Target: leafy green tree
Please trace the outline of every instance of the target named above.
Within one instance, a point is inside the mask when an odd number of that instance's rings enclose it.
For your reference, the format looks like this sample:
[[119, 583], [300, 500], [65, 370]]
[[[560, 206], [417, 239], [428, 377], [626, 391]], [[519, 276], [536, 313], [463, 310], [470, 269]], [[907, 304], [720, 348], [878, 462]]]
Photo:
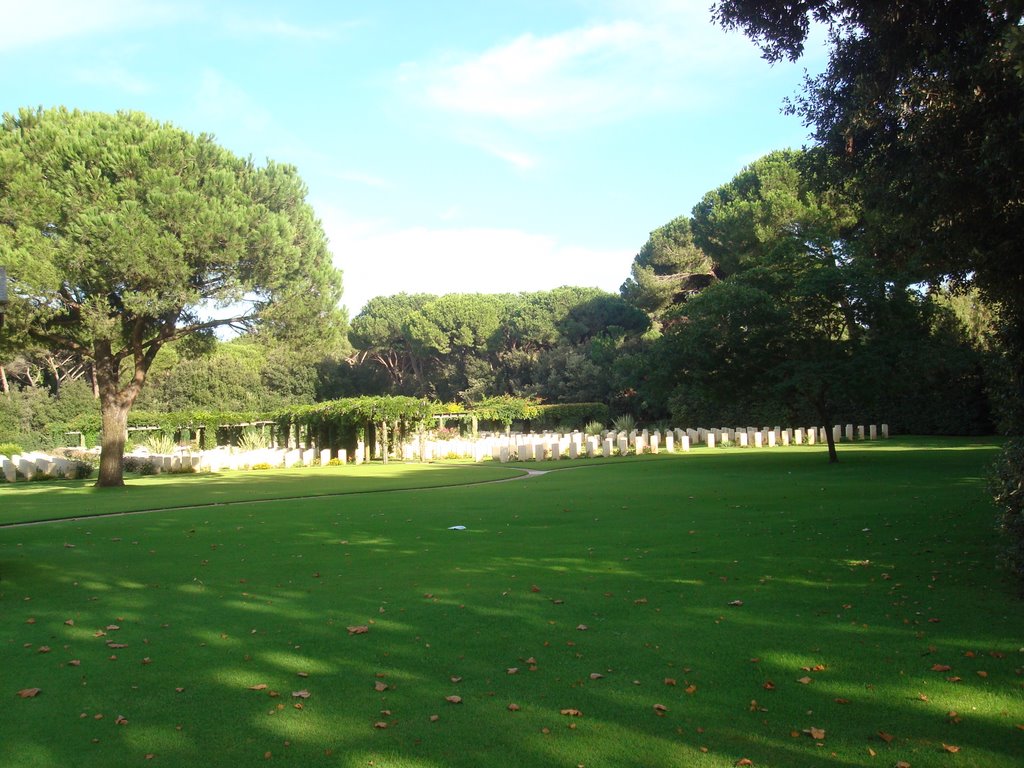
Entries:
[[774, 0], [724, 0], [715, 4], [712, 15], [725, 27], [742, 29], [759, 44], [770, 61], [801, 56], [813, 20], [830, 32], [830, 60], [824, 73], [808, 79], [802, 95], [790, 106], [814, 129], [814, 138], [829, 156], [836, 181], [855, 196], [865, 212], [861, 242], [880, 260], [918, 279], [973, 284], [1002, 308], [1002, 339], [1013, 359], [1014, 399], [1024, 402], [1024, 261], [1020, 257], [1024, 219], [1024, 148], [1020, 126], [1024, 117], [1024, 8], [1017, 0], [897, 0], [881, 3], [858, 0], [812, 0], [796, 3]]
[[270, 162], [262, 168], [219, 147], [209, 135], [196, 136], [138, 113], [103, 114], [53, 109], [5, 114], [0, 132], [0, 255], [9, 266], [11, 305], [8, 320], [51, 348], [78, 352], [95, 366], [102, 415], [103, 441], [98, 486], [123, 486], [121, 463], [128, 415], [161, 348], [179, 338], [218, 327], [251, 328], [258, 324], [280, 337], [292, 329], [304, 336], [343, 324], [340, 273], [333, 267], [322, 229], [305, 200], [306, 190], [293, 167]]
[[692, 295], [713, 282], [717, 277], [712, 259], [695, 243], [689, 218], [681, 216], [652, 232], [648, 240], [634, 259], [631, 269], [631, 275], [620, 288], [621, 295], [629, 303], [655, 317], [660, 316], [666, 309]]

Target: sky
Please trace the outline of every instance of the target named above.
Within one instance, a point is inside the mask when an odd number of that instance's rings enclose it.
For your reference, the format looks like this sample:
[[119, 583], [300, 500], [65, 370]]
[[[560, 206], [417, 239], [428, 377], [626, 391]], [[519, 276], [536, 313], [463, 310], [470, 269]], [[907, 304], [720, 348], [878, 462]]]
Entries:
[[399, 293], [520, 292], [580, 284], [617, 292], [650, 231], [691, 210], [704, 194], [729, 181], [741, 168], [769, 151], [808, 144], [808, 131], [797, 117], [782, 114], [783, 101], [824, 66], [824, 46], [815, 43], [800, 62], [770, 65], [740, 32], [724, 32], [711, 23], [708, 0], [295, 0], [0, 0], [0, 113], [36, 106], [102, 111], [136, 110], [194, 133], [208, 133], [237, 155], [295, 165], [309, 189], [308, 199], [327, 232], [335, 264], [343, 271], [344, 303], [354, 317], [371, 297]]

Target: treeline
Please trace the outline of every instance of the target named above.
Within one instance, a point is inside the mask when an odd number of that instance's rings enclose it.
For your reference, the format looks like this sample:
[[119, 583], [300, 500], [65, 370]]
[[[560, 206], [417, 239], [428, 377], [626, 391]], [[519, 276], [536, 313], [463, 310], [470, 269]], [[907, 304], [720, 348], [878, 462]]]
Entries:
[[[750, 165], [725, 185], [709, 192], [690, 212], [653, 231], [636, 256], [619, 295], [592, 288], [570, 287], [520, 294], [404, 294], [374, 297], [346, 326], [309, 334], [301, 346], [250, 333], [226, 342], [198, 333], [163, 348], [135, 405], [141, 412], [170, 413], [196, 409], [263, 412], [346, 397], [400, 395], [470, 405], [498, 396], [534, 398], [547, 403], [603, 402], [611, 415], [628, 414], [644, 422], [670, 420], [679, 424], [832, 423], [877, 418], [911, 433], [974, 434], [993, 430], [990, 397], [998, 380], [998, 350], [992, 347], [993, 312], [978, 296], [920, 282], [881, 265], [859, 239], [861, 212], [834, 190], [822, 186], [815, 154], [775, 152]], [[88, 361], [37, 347], [23, 348], [2, 362], [4, 395], [0, 400], [0, 438], [35, 447], [56, 443], [75, 414], [94, 409], [95, 384]]]

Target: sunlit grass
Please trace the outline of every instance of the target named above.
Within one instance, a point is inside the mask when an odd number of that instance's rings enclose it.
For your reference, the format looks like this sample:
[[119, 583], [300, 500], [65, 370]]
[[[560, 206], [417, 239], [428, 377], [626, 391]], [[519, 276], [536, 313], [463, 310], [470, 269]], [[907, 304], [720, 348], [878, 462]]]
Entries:
[[[731, 766], [745, 756], [757, 765], [1013, 766], [1024, 744], [1024, 622], [1017, 597], [994, 568], [993, 515], [982, 480], [994, 452], [993, 441], [898, 441], [845, 450], [837, 467], [825, 464], [821, 450], [708, 451], [599, 464], [511, 483], [404, 493], [370, 493], [186, 509], [0, 530], [0, 676], [8, 703], [0, 727], [0, 766], [141, 764], [239, 766], [279, 762], [307, 766]], [[306, 496], [318, 473], [296, 469], [294, 476], [258, 488], [289, 496]], [[205, 499], [197, 478], [159, 478], [166, 497]], [[492, 468], [460, 467], [465, 479], [482, 478]], [[37, 698], [20, 699], [17, 690], [42, 688]]]

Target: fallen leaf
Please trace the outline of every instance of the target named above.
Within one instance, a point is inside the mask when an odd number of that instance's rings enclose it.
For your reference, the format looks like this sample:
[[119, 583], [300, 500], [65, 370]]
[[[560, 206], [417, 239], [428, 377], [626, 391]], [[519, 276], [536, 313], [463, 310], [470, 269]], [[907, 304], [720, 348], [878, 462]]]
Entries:
[[904, 761], [900, 761], [895, 764], [895, 768], [911, 768], [911, 766], [908, 762]]
[[960, 751], [960, 747], [958, 746], [942, 743], [942, 747], [943, 751], [950, 753], [956, 753]]
[[515, 712], [520, 710], [520, 706], [515, 703], [511, 703], [507, 705], [507, 709], [512, 712]]
[[820, 740], [824, 739], [826, 733], [824, 729], [813, 727], [804, 730], [804, 733], [808, 735], [812, 738], [816, 740]]
[[258, 691], [267, 689], [268, 685], [264, 683], [259, 683], [261, 684], [256, 684], [248, 687], [249, 690], [254, 690]]
[[445, 696], [446, 701], [452, 704], [458, 704], [462, 703], [462, 697], [455, 695]]
[[375, 690], [378, 692], [383, 692], [389, 689], [389, 685], [385, 683], [378, 680], [375, 684]]
[[877, 756], [877, 752], [876, 752], [871, 748], [870, 747], [866, 749], [870, 757], [875, 757]]
[[368, 626], [362, 625], [357, 626], [352, 626], [346, 627], [350, 635], [364, 634], [368, 632], [369, 630]]
[[566, 716], [577, 717], [581, 717], [583, 713], [579, 710], [570, 708], [560, 710], [560, 714]]
[[951, 670], [951, 668], [949, 665], [941, 664], [935, 664], [931, 667], [931, 671], [942, 672], [947, 672]]
[[601, 679], [605, 676], [604, 675], [595, 672], [590, 674], [589, 676], [591, 680], [596, 680]]
[[65, 626], [74, 626], [74, 621], [73, 619], [69, 619], [64, 621]]
[[806, 685], [811, 683], [813, 679], [808, 676], [805, 676], [796, 680], [798, 681], [796, 682]]
[[730, 601], [728, 604], [729, 606], [738, 607], [742, 606], [744, 604], [742, 600], [736, 600]]
[[839, 698], [834, 699], [835, 703], [843, 705], [849, 704], [850, 700], [841, 697]]
[[177, 693], [181, 693], [184, 692], [185, 688], [183, 687], [176, 687], [175, 690]]
[[146, 665], [148, 665], [152, 663], [152, 661], [150, 657], [144, 657], [141, 662], [141, 664]]
[[451, 676], [450, 679], [452, 683], [457, 683], [461, 682], [463, 678], [460, 676]]
[[893, 735], [883, 731], [879, 731], [877, 735], [882, 740], [886, 743], [891, 743], [894, 739]]
[[108, 648], [115, 649], [121, 649], [129, 647], [127, 644], [123, 643], [108, 642], [106, 644]]
[[69, 667], [70, 666], [76, 666], [74, 667], [80, 666], [81, 662], [81, 661], [77, 659], [73, 659], [68, 662]]
[[37, 696], [42, 690], [38, 688], [29, 688], [18, 691], [17, 695], [22, 698], [33, 698]]
[[507, 674], [511, 675], [516, 674], [519, 672], [519, 668], [515, 667], [511, 667], [507, 669]]
[[657, 715], [662, 716], [669, 710], [665, 705], [658, 704], [653, 705], [653, 709]]
[[298, 677], [304, 678], [308, 678], [309, 674], [308, 672], [301, 671], [296, 673]]
[[956, 683], [961, 682], [962, 678], [958, 676], [952, 676], [946, 678], [947, 682]]
[[308, 699], [311, 695], [308, 690], [301, 690], [299, 691], [292, 691], [292, 697], [295, 698]]
[[388, 722], [379, 721], [374, 723], [374, 728], [379, 729], [386, 729], [388, 726]]
[[775, 684], [771, 681], [769, 680], [764, 683], [762, 687], [766, 690], [774, 690], [775, 688]]
[[986, 678], [988, 675], [987, 671], [977, 671], [977, 674], [979, 677]]
[[750, 759], [746, 758], [742, 758], [736, 762], [734, 766], [753, 766], [754, 764]]
[[111, 625], [107, 625], [105, 629], [108, 631], [116, 631], [120, 629], [120, 626], [115, 624], [109, 624]]
[[684, 690], [685, 693], [692, 695], [697, 691], [697, 686], [693, 684], [689, 684]]
[[430, 715], [429, 720], [432, 722], [437, 722], [439, 719], [439, 715], [435, 714], [431, 714], [433, 715]]
[[115, 719], [115, 725], [128, 725], [128, 720], [124, 716], [118, 715]]
[[576, 629], [579, 631], [585, 631], [589, 629], [588, 625], [583, 624], [579, 624]]
[[39, 653], [43, 654], [51, 652], [51, 648], [49, 646], [43, 645], [44, 646], [40, 646], [37, 650], [37, 653]]
[[534, 593], [538, 593], [541, 591], [540, 587], [534, 584], [535, 585], [531, 585], [530, 590], [530, 591]]

